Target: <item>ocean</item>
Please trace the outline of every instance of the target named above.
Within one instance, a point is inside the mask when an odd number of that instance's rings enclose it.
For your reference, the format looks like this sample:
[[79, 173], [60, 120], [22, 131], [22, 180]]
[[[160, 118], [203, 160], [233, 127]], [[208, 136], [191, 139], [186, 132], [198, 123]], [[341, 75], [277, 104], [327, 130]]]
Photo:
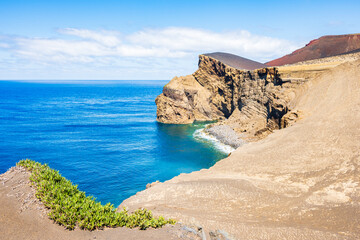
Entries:
[[185, 125], [164, 124], [156, 122], [156, 111], [155, 98], [162, 92], [162, 88], [169, 81], [31, 81], [0, 81], [0, 173], [4, 173], [18, 161], [27, 158], [48, 164], [87, 193], [103, 203], [111, 202], [117, 207], [123, 200], [146, 188], [146, 184], [158, 180], [162, 182], [170, 179], [182, 173], [188, 173], [212, 166], [219, 160], [227, 156], [230, 149], [200, 131], [207, 123], [197, 123]]

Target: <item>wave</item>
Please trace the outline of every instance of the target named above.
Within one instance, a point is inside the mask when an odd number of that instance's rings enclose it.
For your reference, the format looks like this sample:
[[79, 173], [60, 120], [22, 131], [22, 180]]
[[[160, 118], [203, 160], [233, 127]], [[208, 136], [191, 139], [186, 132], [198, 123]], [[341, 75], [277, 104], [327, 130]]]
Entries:
[[218, 150], [227, 154], [228, 154], [234, 151], [236, 149], [232, 147], [232, 146], [224, 144], [215, 137], [205, 132], [205, 126], [204, 128], [198, 129], [193, 133], [194, 140], [195, 139], [199, 141], [209, 143], [214, 146], [214, 148]]
[[70, 105], [72, 106], [76, 104], [81, 105], [104, 105], [122, 103], [139, 103], [142, 101], [146, 101], [149, 99], [138, 97], [126, 97], [111, 99], [100, 99], [88, 98], [80, 99], [76, 97], [64, 97], [66, 98], [57, 99], [48, 102], [49, 107], [50, 106], [55, 105]]

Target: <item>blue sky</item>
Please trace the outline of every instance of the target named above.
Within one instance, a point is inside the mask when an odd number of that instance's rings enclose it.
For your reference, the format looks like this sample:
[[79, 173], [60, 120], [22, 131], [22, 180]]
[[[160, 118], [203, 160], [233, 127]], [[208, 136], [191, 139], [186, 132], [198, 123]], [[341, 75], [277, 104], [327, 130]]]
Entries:
[[263, 62], [279, 57], [301, 47], [312, 39], [325, 35], [356, 33], [360, 32], [360, 1], [275, 1], [186, 1], [111, 1], [107, 0], [67, 1], [34, 1], [0, 0], [0, 79], [6, 80], [17, 79], [122, 79], [126, 80], [139, 79], [169, 79], [175, 76], [190, 74], [197, 68], [198, 55], [205, 52], [225, 51]]

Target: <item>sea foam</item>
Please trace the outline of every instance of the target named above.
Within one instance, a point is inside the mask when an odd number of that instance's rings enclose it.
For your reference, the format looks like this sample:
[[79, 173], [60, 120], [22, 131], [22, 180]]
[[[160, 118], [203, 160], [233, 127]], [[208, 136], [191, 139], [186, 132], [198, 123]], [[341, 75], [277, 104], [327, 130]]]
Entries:
[[232, 146], [224, 144], [215, 137], [205, 132], [206, 125], [204, 128], [198, 129], [194, 132], [193, 136], [197, 141], [209, 143], [216, 149], [227, 154], [228, 154], [234, 151], [236, 149], [232, 147]]

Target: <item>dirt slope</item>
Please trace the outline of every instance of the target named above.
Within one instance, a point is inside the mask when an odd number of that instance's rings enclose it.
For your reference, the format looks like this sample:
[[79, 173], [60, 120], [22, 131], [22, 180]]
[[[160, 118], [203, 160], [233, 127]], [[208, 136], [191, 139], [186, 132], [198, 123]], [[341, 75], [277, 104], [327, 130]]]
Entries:
[[276, 131], [263, 140], [247, 144], [239, 148], [230, 156], [209, 169], [182, 175], [164, 183], [158, 184], [124, 201], [122, 205], [132, 208], [143, 206], [169, 217], [174, 217], [185, 223], [197, 224], [208, 230], [223, 230], [236, 239], [360, 239], [360, 176], [359, 172], [360, 158], [360, 60], [351, 62], [345, 63], [320, 73], [302, 85], [292, 103], [294, 109], [302, 112], [302, 119], [292, 126]]
[[317, 39], [311, 41], [304, 47], [295, 51], [292, 53], [277, 59], [271, 61], [264, 64], [270, 66], [281, 66], [287, 64], [292, 64], [297, 62], [310, 60], [327, 57], [343, 54], [348, 52], [352, 53], [356, 52], [360, 50], [360, 34], [351, 34], [347, 35], [342, 35], [324, 36]]

